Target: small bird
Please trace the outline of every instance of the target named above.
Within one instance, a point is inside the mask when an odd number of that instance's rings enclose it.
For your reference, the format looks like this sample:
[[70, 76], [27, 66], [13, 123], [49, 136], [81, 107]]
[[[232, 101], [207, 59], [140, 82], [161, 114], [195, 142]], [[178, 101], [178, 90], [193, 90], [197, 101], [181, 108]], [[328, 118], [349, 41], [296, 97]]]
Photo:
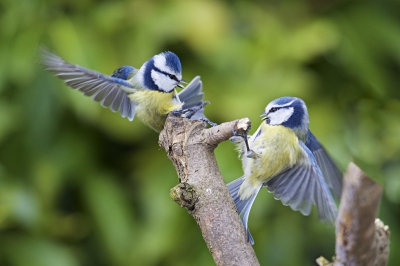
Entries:
[[[44, 48], [41, 49], [42, 57], [41, 63], [45, 66], [47, 71], [54, 72], [56, 76], [65, 81], [66, 84], [72, 88], [82, 91], [85, 95], [89, 96], [95, 101], [99, 102], [104, 107], [110, 108], [113, 112], [120, 111], [122, 117], [127, 117], [131, 121], [134, 119], [135, 115], [145, 123], [159, 133], [163, 129], [167, 115], [172, 112], [175, 115], [196, 120], [201, 120], [215, 126], [216, 124], [211, 122], [205, 117], [203, 107], [209, 102], [203, 102], [202, 83], [199, 76], [195, 77], [185, 88], [181, 85], [180, 83], [186, 83], [182, 78], [182, 70], [180, 61], [177, 55], [170, 51], [164, 52], [154, 56], [142, 65], [139, 70], [131, 66], [124, 66], [119, 68], [110, 76], [99, 73], [68, 62]], [[175, 88], [178, 87], [185, 89], [178, 93]]]
[[274, 194], [275, 199], [281, 200], [284, 205], [289, 205], [294, 211], [299, 211], [304, 215], [310, 215], [312, 204], [317, 206], [321, 221], [334, 222], [337, 214], [337, 208], [330, 190], [339, 198], [341, 192], [342, 184], [341, 173], [319, 142], [308, 128], [309, 120], [307, 108], [303, 100], [293, 97], [283, 97], [270, 102], [265, 109], [263, 121], [254, 135], [248, 138], [247, 134], [241, 135], [235, 133], [231, 141], [238, 144], [239, 157], [241, 157], [244, 174], [241, 178], [235, 180], [227, 185], [246, 230], [249, 242], [254, 245], [254, 241], [247, 226], [250, 209], [258, 193], [263, 186], [267, 187], [268, 191]]

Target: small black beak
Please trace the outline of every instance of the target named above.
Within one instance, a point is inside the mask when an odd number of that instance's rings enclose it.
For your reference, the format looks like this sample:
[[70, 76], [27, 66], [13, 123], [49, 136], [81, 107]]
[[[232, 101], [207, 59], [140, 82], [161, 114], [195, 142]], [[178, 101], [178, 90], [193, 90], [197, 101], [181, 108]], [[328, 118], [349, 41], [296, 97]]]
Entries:
[[263, 113], [260, 115], [262, 118], [262, 120], [266, 120], [267, 118], [267, 113], [263, 112], [265, 113]]
[[[183, 79], [182, 79], [178, 82], [186, 84], [188, 83]], [[184, 88], [184, 86], [180, 84], [176, 85], [181, 88]]]

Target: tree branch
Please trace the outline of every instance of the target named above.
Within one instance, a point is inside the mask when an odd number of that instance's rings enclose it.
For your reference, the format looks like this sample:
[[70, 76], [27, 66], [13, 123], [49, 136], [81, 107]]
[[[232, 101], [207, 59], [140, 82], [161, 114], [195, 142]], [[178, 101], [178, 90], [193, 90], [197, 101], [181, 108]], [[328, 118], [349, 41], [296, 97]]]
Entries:
[[385, 266], [388, 259], [389, 251], [389, 229], [379, 219], [375, 219], [382, 191], [381, 187], [363, 173], [354, 163], [350, 163], [344, 178], [344, 184], [337, 221], [336, 240], [336, 257], [334, 263], [329, 263], [322, 258], [317, 259], [319, 265], [351, 266], [358, 265]]
[[222, 124], [206, 130], [203, 122], [174, 117], [170, 115], [167, 119], [165, 126], [159, 137], [159, 145], [165, 149], [168, 156], [173, 163], [177, 171], [180, 184], [171, 189], [171, 196], [175, 202], [187, 209], [197, 222], [202, 232], [203, 237], [217, 265], [260, 265], [253, 249], [247, 241], [245, 230], [220, 172], [213, 152], [219, 143], [230, 138], [234, 127], [237, 132], [241, 133], [251, 126], [250, 120], [246, 118]]

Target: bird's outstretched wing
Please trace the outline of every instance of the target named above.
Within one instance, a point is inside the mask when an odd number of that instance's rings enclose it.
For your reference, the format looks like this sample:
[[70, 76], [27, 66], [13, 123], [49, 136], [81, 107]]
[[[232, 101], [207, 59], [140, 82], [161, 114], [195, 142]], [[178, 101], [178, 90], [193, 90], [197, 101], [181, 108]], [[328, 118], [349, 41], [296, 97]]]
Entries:
[[299, 143], [310, 159], [310, 164], [299, 164], [289, 169], [267, 181], [265, 184], [270, 192], [273, 192], [275, 198], [282, 201], [283, 204], [291, 207], [294, 211], [299, 211], [304, 215], [310, 215], [312, 204], [316, 204], [321, 221], [334, 222], [337, 214], [337, 208], [332, 196], [313, 155], [311, 151], [307, 148], [305, 144], [299, 141]]
[[321, 144], [311, 132], [309, 129], [307, 140], [305, 144], [308, 148], [313, 154], [317, 162], [317, 163], [321, 170], [324, 178], [329, 187], [332, 191], [335, 197], [339, 199], [341, 195], [342, 187], [342, 174], [336, 165]]
[[56, 76], [64, 81], [69, 87], [82, 91], [86, 95], [91, 97], [95, 101], [99, 102], [102, 106], [110, 108], [113, 112], [120, 111], [122, 117], [127, 117], [131, 121], [133, 120], [135, 113], [135, 108], [134, 103], [130, 101], [127, 91], [133, 88], [132, 84], [123, 79], [104, 75], [100, 73], [70, 63], [66, 61], [42, 47], [41, 50], [42, 57], [41, 64], [45, 66], [47, 71], [53, 72]]
[[[196, 107], [201, 105], [203, 102], [204, 93], [202, 91], [202, 81], [200, 80], [200, 76], [197, 76], [178, 94], [179, 100], [185, 104], [182, 107], [182, 109], [187, 109]], [[196, 120], [201, 118], [205, 118], [204, 111], [203, 107], [201, 109], [194, 114], [191, 118], [191, 119]]]

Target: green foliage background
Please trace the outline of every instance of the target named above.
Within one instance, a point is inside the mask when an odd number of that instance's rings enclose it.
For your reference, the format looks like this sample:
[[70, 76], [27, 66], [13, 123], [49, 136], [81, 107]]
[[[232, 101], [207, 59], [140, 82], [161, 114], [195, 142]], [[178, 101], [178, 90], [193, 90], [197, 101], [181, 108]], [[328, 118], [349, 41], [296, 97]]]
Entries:
[[[137, 120], [130, 122], [69, 88], [37, 64], [37, 48], [42, 43], [67, 60], [110, 75], [120, 65], [132, 65], [138, 67], [152, 56], [166, 50], [174, 51], [181, 58], [184, 79], [190, 80], [196, 75], [201, 75], [207, 100], [213, 103], [204, 111], [211, 120], [219, 123], [248, 116], [256, 129], [260, 121], [259, 116], [269, 101], [281, 96], [295, 96], [303, 98], [308, 105], [312, 129], [343, 170], [352, 159], [385, 188], [379, 216], [391, 229], [391, 252], [389, 265], [397, 265], [400, 256], [400, 194], [400, 16], [399, 1], [195, 1], [173, 0], [168, 1], [24, 0], [16, 1], [0, 0], [0, 265], [26, 266], [129, 265], [213, 265], [213, 261], [194, 220], [169, 198], [169, 189], [178, 183], [176, 173], [164, 150], [158, 148], [158, 135]], [[262, 265], [316, 265], [314, 261], [320, 255], [330, 258], [334, 253], [334, 229], [318, 221], [315, 209], [310, 217], [305, 217], [276, 201], [265, 189], [258, 197], [250, 215], [250, 227], [256, 242], [254, 248]], [[242, 175], [241, 165], [231, 143], [224, 142], [216, 150], [220, 169], [227, 183]]]

